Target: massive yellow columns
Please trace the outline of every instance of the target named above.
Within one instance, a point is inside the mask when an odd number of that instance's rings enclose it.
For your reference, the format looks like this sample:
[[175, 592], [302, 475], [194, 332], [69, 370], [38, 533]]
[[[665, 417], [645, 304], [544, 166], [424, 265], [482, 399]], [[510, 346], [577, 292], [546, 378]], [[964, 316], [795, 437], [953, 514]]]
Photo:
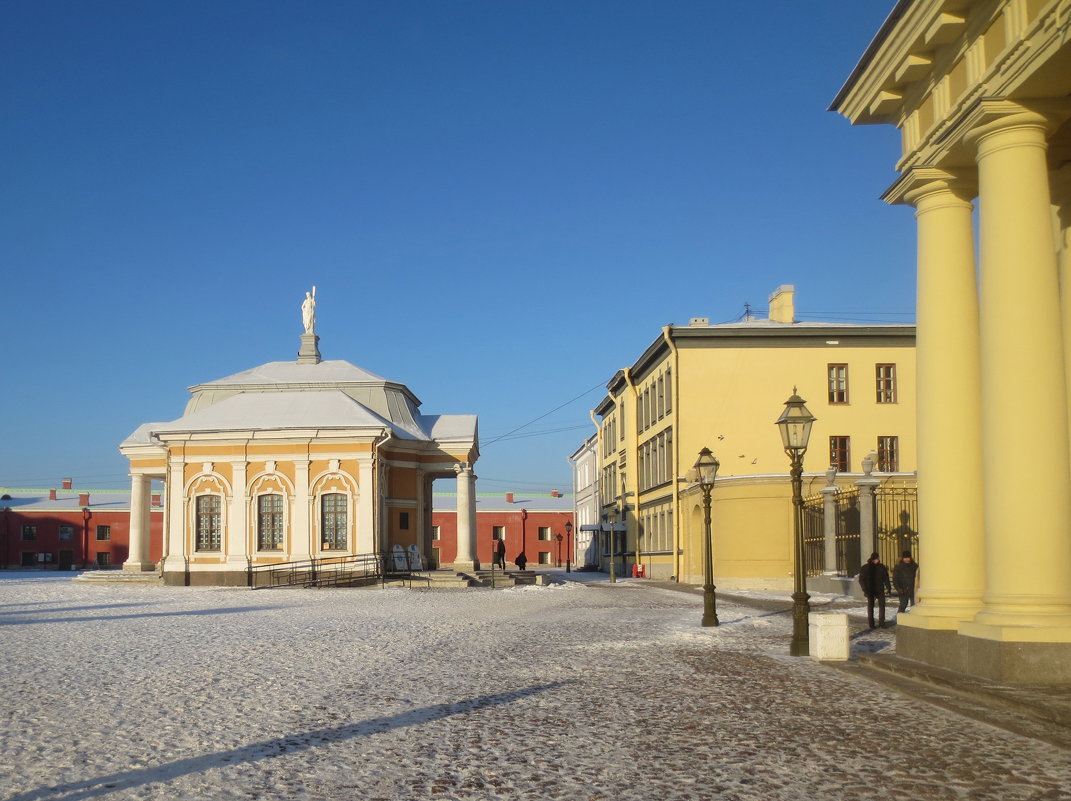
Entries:
[[960, 633], [991, 640], [1071, 642], [1071, 473], [1068, 462], [1068, 425], [1059, 295], [1046, 156], [1047, 119], [1024, 111], [977, 127], [970, 137], [977, 145], [980, 209], [982, 428], [987, 579], [983, 610]]
[[972, 215], [973, 188], [952, 175], [935, 170], [916, 170], [910, 177], [904, 199], [915, 206], [918, 229], [917, 332], [917, 409], [919, 496], [920, 566], [919, 605], [898, 620], [901, 626], [953, 630], [980, 611], [985, 579], [982, 506], [981, 399], [979, 395], [979, 330]]

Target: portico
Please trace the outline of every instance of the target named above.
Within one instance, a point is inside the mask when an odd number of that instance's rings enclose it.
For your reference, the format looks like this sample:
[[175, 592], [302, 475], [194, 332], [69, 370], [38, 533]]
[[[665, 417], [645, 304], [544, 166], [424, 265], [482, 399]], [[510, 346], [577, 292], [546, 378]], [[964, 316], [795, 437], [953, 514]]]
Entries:
[[901, 0], [831, 106], [856, 124], [896, 124], [902, 131], [901, 178], [884, 194], [887, 202], [914, 206], [918, 228], [918, 374], [919, 496], [921, 584], [918, 607], [899, 619], [898, 654], [1001, 681], [1071, 683], [1071, 474], [1068, 401], [1071, 288], [1065, 274], [1069, 261], [1067, 160], [1071, 147], [1071, 45], [1058, 2], [942, 2], [938, 0]]

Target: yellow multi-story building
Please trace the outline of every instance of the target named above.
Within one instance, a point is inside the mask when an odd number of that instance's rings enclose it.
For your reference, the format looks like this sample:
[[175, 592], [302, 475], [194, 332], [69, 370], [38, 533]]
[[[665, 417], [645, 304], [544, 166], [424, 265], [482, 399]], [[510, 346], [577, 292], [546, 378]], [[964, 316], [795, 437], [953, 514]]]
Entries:
[[919, 606], [899, 620], [898, 654], [999, 681], [1071, 682], [1071, 476], [1068, 389], [1071, 378], [1071, 11], [1066, 0], [899, 0], [831, 106], [855, 124], [891, 124], [901, 130], [900, 176], [884, 194], [887, 202], [914, 206], [918, 224], [919, 436], [920, 523], [924, 530]]
[[[632, 366], [618, 371], [608, 384], [608, 394], [593, 412], [599, 430], [600, 502], [605, 528], [626, 528], [615, 533], [616, 571], [641, 565], [648, 576], [695, 583], [703, 581], [703, 496], [687, 477], [702, 448], [708, 446], [721, 463], [712, 498], [715, 582], [722, 588], [788, 588], [792, 586], [794, 528], [788, 461], [775, 423], [787, 398], [797, 390], [817, 418], [805, 459], [804, 494], [825, 486], [827, 467], [836, 465], [841, 485], [859, 479], [862, 459], [873, 451], [880, 480], [912, 481], [915, 468], [915, 328], [910, 325], [865, 325], [795, 322], [793, 286], [782, 286], [771, 296], [769, 318], [713, 326], [699, 317], [686, 326], [667, 326]], [[609, 532], [602, 548], [604, 570], [608, 565]]]

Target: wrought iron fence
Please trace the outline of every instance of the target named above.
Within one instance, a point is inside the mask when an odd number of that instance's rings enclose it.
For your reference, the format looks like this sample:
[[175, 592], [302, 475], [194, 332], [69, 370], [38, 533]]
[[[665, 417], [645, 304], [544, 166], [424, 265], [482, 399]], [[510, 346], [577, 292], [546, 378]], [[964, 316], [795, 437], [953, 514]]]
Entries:
[[909, 551], [914, 559], [918, 561], [917, 498], [917, 489], [913, 487], [880, 487], [875, 493], [875, 540], [877, 551], [886, 565], [894, 565], [901, 557], [902, 552]]
[[[917, 487], [883, 486], [875, 489], [874, 496], [875, 546], [885, 564], [891, 565], [898, 561], [903, 551], [910, 550], [914, 558], [918, 559], [917, 502]], [[841, 488], [835, 497], [836, 524], [835, 528], [836, 572], [841, 575], [855, 575], [866, 556], [861, 553], [861, 534], [860, 494], [858, 488]], [[820, 575], [825, 570], [824, 498], [820, 493], [803, 499], [803, 532], [806, 575]]]
[[820, 495], [815, 495], [803, 499], [803, 535], [804, 543], [805, 575], [814, 576], [821, 574], [824, 570], [825, 548], [824, 525], [824, 497]]
[[860, 513], [860, 494], [858, 488], [842, 489], [836, 496], [836, 512], [837, 516], [836, 535], [837, 552], [836, 559], [836, 570], [839, 575], [854, 575], [863, 561], [860, 552], [861, 515]]

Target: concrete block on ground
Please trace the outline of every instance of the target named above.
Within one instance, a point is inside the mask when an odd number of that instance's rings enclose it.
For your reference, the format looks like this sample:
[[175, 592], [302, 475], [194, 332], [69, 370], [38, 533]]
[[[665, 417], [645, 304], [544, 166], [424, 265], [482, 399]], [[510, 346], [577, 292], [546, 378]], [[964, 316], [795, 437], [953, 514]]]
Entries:
[[848, 661], [850, 654], [848, 615], [844, 613], [810, 613], [809, 619], [810, 656], [817, 661]]

